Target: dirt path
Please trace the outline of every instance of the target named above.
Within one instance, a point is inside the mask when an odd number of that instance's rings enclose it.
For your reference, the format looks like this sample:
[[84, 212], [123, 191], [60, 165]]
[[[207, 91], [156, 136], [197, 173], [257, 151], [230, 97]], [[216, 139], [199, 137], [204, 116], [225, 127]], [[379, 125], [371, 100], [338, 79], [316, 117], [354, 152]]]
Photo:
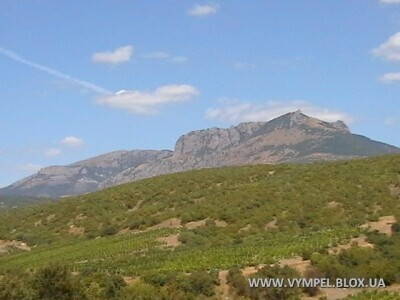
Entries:
[[219, 286], [216, 287], [216, 293], [218, 298], [217, 299], [223, 300], [227, 300], [232, 299], [230, 295], [230, 287], [227, 282], [228, 271], [226, 270], [219, 272], [218, 277], [220, 282]]

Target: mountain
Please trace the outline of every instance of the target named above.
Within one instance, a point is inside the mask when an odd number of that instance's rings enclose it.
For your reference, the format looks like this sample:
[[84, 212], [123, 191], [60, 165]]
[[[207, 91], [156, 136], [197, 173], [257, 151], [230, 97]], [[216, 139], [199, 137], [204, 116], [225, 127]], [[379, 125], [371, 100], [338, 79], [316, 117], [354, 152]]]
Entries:
[[128, 168], [136, 168], [150, 161], [161, 160], [171, 155], [171, 151], [138, 150], [132, 151], [117, 151], [106, 154], [65, 166], [53, 166], [42, 169], [37, 173], [0, 190], [0, 195], [15, 195], [45, 197], [57, 197], [71, 195], [82, 194], [97, 190], [101, 188], [101, 183], [107, 179], [118, 175], [119, 173]]
[[243, 123], [227, 129], [215, 128], [190, 132], [180, 137], [176, 143], [174, 151], [139, 150], [114, 152], [66, 166], [55, 166], [42, 169], [38, 173], [0, 190], [0, 194], [7, 195], [25, 195], [41, 197], [58, 197], [68, 195], [82, 194], [128, 182], [159, 175], [195, 169], [226, 166], [254, 164], [299, 163], [327, 160], [350, 159], [394, 153], [400, 153], [400, 149], [396, 147], [369, 139], [363, 136], [352, 134], [346, 124], [341, 121], [333, 122], [325, 122], [308, 116], [300, 112], [296, 111], [281, 116], [268, 122], [253, 122]]

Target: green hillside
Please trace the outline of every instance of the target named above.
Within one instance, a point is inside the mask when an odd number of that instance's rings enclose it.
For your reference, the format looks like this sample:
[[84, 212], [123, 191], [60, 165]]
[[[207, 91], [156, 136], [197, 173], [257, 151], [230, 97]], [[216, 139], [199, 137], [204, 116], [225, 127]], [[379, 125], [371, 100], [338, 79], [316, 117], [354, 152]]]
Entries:
[[15, 208], [16, 208], [31, 204], [35, 204], [49, 202], [54, 201], [54, 200], [46, 198], [27, 197], [23, 196], [10, 196], [0, 195], [0, 210]]
[[[117, 274], [145, 279], [135, 288], [159, 291], [169, 285], [166, 275], [162, 284], [155, 282], [160, 274], [196, 274], [203, 271], [218, 282], [213, 272], [277, 262], [281, 259], [298, 255], [311, 260], [313, 266], [328, 277], [365, 276], [369, 274], [384, 278], [387, 284], [400, 282], [400, 259], [400, 236], [397, 223], [392, 226], [393, 235], [369, 232], [359, 226], [386, 216], [391, 216], [400, 221], [400, 155], [349, 161], [303, 165], [262, 165], [199, 170], [157, 177], [119, 186], [91, 194], [63, 199], [56, 203], [49, 203], [3, 211], [0, 215], [0, 240], [25, 242], [32, 251], [24, 251], [16, 247], [8, 249], [8, 254], [0, 256], [0, 273], [9, 274], [18, 271], [34, 272], [55, 264], [68, 265], [69, 270], [83, 274]], [[328, 249], [346, 242], [364, 233], [375, 248], [353, 247], [337, 255], [328, 255]], [[174, 276], [173, 288], [196, 297], [213, 297], [213, 293], [189, 291], [177, 286], [178, 279]], [[244, 299], [253, 299], [252, 294], [242, 290]], [[380, 271], [372, 262], [379, 264], [386, 272]], [[352, 263], [361, 266], [356, 269]]]

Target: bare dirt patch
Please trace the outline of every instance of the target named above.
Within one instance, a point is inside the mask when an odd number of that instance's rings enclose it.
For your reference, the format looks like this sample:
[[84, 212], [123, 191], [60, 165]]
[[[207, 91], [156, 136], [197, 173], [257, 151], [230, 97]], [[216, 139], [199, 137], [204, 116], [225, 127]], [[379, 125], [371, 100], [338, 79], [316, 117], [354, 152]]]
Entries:
[[283, 259], [279, 261], [279, 265], [283, 267], [283, 266], [287, 266], [294, 269], [300, 273], [300, 274], [304, 274], [306, 271], [311, 265], [311, 261], [309, 260], [303, 260], [302, 257], [297, 256], [292, 258]]
[[132, 285], [140, 281], [140, 279], [141, 278], [137, 277], [124, 276], [123, 279], [128, 286], [131, 285]]
[[342, 207], [342, 204], [338, 202], [334, 201], [332, 201], [328, 203], [327, 206], [329, 208], [333, 208], [331, 209], [338, 208]]
[[378, 221], [374, 222], [369, 222], [360, 226], [360, 227], [364, 229], [368, 229], [371, 231], [377, 231], [380, 233], [385, 234], [391, 236], [392, 234], [392, 225], [396, 223], [397, 222], [395, 217], [393, 216], [382, 216], [384, 217], [380, 217]]
[[259, 265], [257, 266], [250, 266], [246, 267], [241, 270], [243, 276], [247, 277], [252, 275], [258, 272], [261, 268], [265, 266], [266, 265]]
[[219, 227], [225, 227], [229, 224], [228, 223], [222, 220], [216, 220], [214, 221], [216, 226]]
[[219, 281], [219, 285], [216, 287], [216, 291], [217, 299], [226, 300], [232, 299], [230, 293], [230, 286], [228, 285], [227, 278], [229, 271], [225, 270], [219, 272], [218, 277]]
[[244, 232], [246, 232], [250, 230], [251, 228], [251, 224], [247, 224], [247, 225], [239, 229], [239, 233]]
[[85, 215], [81, 213], [81, 214], [78, 215], [74, 218], [77, 220], [83, 220], [87, 218], [87, 216], [85, 216]]
[[0, 240], [0, 254], [4, 254], [9, 253], [12, 249], [16, 249], [24, 251], [31, 251], [31, 249], [26, 243], [19, 241], [14, 241], [16, 240], [11, 241], [5, 240]]
[[182, 227], [181, 222], [181, 220], [177, 218], [172, 218], [167, 220], [166, 220], [158, 224], [148, 228], [146, 231], [151, 230], [153, 230], [165, 228], [180, 228]]
[[267, 231], [273, 229], [274, 229], [278, 228], [277, 224], [277, 220], [275, 217], [274, 219], [266, 224], [264, 228]]
[[139, 200], [134, 207], [128, 210], [128, 212], [133, 212], [139, 209], [141, 205], [143, 202], [143, 200]]
[[85, 231], [86, 230], [82, 227], [79, 227], [72, 224], [72, 225], [69, 226], [68, 233], [69, 233], [73, 235], [78, 235], [76, 236], [83, 235]]
[[50, 214], [52, 215], [47, 216], [46, 220], [49, 221], [53, 221], [51, 220], [55, 219], [56, 215], [54, 214]]
[[184, 227], [190, 230], [205, 226], [208, 219], [204, 219], [202, 220], [189, 222], [184, 225]]
[[158, 224], [145, 229], [145, 230], [130, 229], [128, 227], [121, 230], [117, 233], [118, 235], [131, 233], [134, 234], [142, 233], [154, 230], [166, 228], [174, 229], [177, 228], [182, 228], [181, 221], [180, 219], [176, 218], [172, 218], [167, 220], [166, 220]]
[[361, 236], [356, 238], [352, 238], [347, 244], [340, 245], [336, 247], [330, 248], [328, 251], [329, 254], [339, 254], [341, 251], [349, 249], [354, 246], [356, 246], [364, 248], [374, 248], [374, 245], [370, 243], [367, 241], [367, 237], [365, 235], [361, 235]]
[[157, 241], [159, 241], [165, 244], [166, 248], [167, 247], [175, 248], [181, 245], [181, 243], [179, 240], [179, 234], [175, 234], [171, 235], [164, 237], [157, 238]]

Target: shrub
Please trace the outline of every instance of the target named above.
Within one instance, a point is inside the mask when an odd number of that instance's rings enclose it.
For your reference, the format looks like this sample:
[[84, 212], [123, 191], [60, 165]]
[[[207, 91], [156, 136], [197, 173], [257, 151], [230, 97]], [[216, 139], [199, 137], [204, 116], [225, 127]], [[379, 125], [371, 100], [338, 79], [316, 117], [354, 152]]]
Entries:
[[110, 236], [116, 234], [118, 232], [116, 228], [112, 226], [107, 226], [109, 227], [106, 227], [102, 230], [101, 235], [102, 236]]
[[52, 265], [39, 270], [35, 273], [33, 280], [33, 287], [35, 290], [39, 299], [44, 300], [55, 300], [53, 299], [62, 300], [81, 300], [86, 299], [82, 292], [79, 282], [75, 281], [72, 277], [69, 271], [66, 267], [57, 265]]

